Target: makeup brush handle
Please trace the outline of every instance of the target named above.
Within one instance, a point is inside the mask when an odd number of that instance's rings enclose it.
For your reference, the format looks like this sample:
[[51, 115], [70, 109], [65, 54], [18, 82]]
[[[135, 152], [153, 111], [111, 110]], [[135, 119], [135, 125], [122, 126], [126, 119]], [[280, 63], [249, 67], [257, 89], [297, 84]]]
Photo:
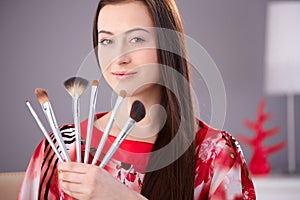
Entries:
[[62, 137], [59, 129], [50, 124], [51, 127], [54, 134], [61, 149], [65, 159], [68, 162], [72, 161], [71, 160], [66, 147]]
[[93, 159], [92, 164], [95, 165], [100, 156], [100, 155], [110, 132], [117, 113], [122, 102], [123, 102], [124, 98], [120, 96], [118, 96], [118, 97], [115, 104], [110, 117], [109, 122], [108, 122], [103, 134], [101, 138], [101, 140], [98, 146], [97, 150]]
[[89, 112], [88, 123], [86, 139], [86, 143], [84, 159], [84, 163], [87, 164], [88, 162], [90, 149], [90, 145], [92, 136], [92, 132], [94, 121], [95, 108], [97, 95], [97, 86], [92, 86], [90, 101], [90, 107]]
[[98, 159], [99, 159], [100, 155], [105, 144], [108, 137], [110, 131], [112, 127], [114, 121], [114, 117], [112, 116], [111, 116], [103, 134], [101, 138], [101, 140], [99, 144], [96, 152], [93, 159], [92, 164], [93, 165], [95, 165], [96, 164]]
[[106, 154], [99, 166], [100, 168], [104, 168], [105, 166], [112, 157], [116, 151], [119, 147], [119, 145], [115, 145], [113, 144], [110, 148], [108, 152]]
[[79, 99], [77, 98], [73, 98], [73, 114], [75, 130], [76, 144], [76, 152], [77, 162], [81, 163], [81, 135], [80, 118], [79, 101]]
[[123, 102], [124, 98], [120, 96], [119, 95], [114, 106], [114, 108], [113, 108], [111, 117], [115, 118], [116, 115], [122, 102]]
[[64, 142], [62, 137], [58, 126], [56, 120], [52, 107], [50, 103], [51, 102], [47, 102], [43, 104], [42, 107], [47, 118], [51, 128], [58, 143], [60, 148], [61, 148], [63, 154], [66, 161], [70, 162], [71, 160]]
[[62, 162], [64, 161], [56, 147], [51, 138], [47, 132], [45, 128], [40, 120], [38, 116], [34, 110], [29, 102], [26, 102], [26, 104], [35, 120], [42, 132], [45, 137], [55, 153], [61, 163]]
[[92, 164], [95, 165], [100, 156], [101, 153], [107, 139], [110, 131], [111, 131], [112, 126], [115, 119], [115, 117], [122, 102], [123, 102], [124, 98], [120, 96], [118, 96], [118, 97], [115, 104], [110, 117], [109, 122], [108, 122], [103, 134], [101, 138], [101, 140], [98, 146], [97, 150], [93, 159]]
[[129, 119], [117, 137], [114, 141], [110, 148], [103, 159], [99, 167], [104, 168], [105, 166], [112, 157], [121, 144], [134, 127], [134, 126], [136, 123], [133, 119], [129, 118]]

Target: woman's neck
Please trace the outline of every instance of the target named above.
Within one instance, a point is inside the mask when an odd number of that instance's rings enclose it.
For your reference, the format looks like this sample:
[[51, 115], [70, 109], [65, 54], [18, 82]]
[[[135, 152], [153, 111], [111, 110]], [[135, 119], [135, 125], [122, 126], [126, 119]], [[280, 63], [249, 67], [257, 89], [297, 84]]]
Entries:
[[[130, 133], [127, 138], [129, 140], [141, 141], [145, 142], [154, 143], [160, 130], [163, 126], [166, 118], [166, 113], [164, 109], [160, 104], [161, 96], [161, 88], [157, 88], [156, 90], [150, 90], [155, 92], [145, 93], [148, 95], [135, 95], [131, 97], [126, 97], [120, 107], [118, 112], [110, 134], [111, 135], [117, 136], [122, 128], [125, 124], [129, 117], [132, 104], [135, 100], [139, 100], [144, 104], [146, 112], [144, 119], [137, 123], [134, 128]], [[97, 128], [103, 131], [107, 124], [109, 118], [112, 112], [109, 113], [96, 121], [95, 125]]]

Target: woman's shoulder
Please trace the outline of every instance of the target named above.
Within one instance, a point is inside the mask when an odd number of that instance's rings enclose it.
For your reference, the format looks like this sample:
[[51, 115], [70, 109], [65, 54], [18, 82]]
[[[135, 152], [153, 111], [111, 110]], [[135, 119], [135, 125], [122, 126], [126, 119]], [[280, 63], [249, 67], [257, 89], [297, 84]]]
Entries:
[[241, 149], [236, 139], [229, 133], [223, 130], [215, 129], [201, 121], [198, 121], [199, 129], [196, 135], [195, 182], [195, 196], [197, 197], [208, 196], [212, 198], [223, 199], [225, 195], [228, 199], [255, 199], [255, 193], [253, 183], [249, 174], [245, 160]]
[[215, 142], [215, 143], [221, 141], [219, 140], [223, 138], [222, 136], [228, 134], [226, 135], [230, 135], [223, 130], [220, 130], [212, 127], [203, 121], [197, 119], [197, 123], [196, 140], [196, 146], [198, 146], [204, 143], [207, 143], [208, 141]]
[[196, 144], [197, 156], [201, 155], [202, 156], [204, 151], [205, 152], [209, 154], [213, 153], [217, 155], [221, 153], [221, 152], [225, 152], [231, 157], [243, 157], [241, 148], [236, 139], [229, 133], [224, 130], [214, 129], [216, 128], [211, 127], [204, 122], [199, 120], [198, 121], [199, 128], [196, 134]]

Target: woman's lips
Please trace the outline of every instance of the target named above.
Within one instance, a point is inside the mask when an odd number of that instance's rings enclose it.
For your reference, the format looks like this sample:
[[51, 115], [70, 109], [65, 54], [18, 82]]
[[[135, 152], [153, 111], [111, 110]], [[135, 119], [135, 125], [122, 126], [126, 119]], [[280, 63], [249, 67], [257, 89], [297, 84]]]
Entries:
[[114, 77], [119, 80], [121, 80], [125, 79], [130, 78], [136, 74], [138, 72], [134, 72], [120, 71], [114, 71], [110, 73], [114, 76], [112, 77]]

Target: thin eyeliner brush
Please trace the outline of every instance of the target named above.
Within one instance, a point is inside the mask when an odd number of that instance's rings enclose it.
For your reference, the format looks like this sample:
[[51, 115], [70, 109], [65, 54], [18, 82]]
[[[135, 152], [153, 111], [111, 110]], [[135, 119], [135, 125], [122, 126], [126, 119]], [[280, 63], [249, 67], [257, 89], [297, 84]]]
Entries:
[[104, 168], [108, 161], [110, 160], [121, 144], [125, 139], [130, 132], [134, 127], [136, 123], [142, 120], [145, 116], [145, 108], [143, 104], [139, 101], [137, 99], [132, 105], [132, 107], [130, 112], [130, 116], [126, 123], [115, 140], [114, 141], [110, 148], [103, 159], [99, 167]]
[[84, 163], [88, 163], [90, 149], [90, 145], [92, 136], [92, 131], [94, 122], [94, 118], [97, 95], [98, 85], [99, 84], [97, 80], [94, 80], [92, 83], [91, 95], [90, 99], [89, 112], [88, 123], [86, 139], [85, 154], [84, 159]]
[[47, 132], [45, 128], [39, 118], [35, 111], [28, 100], [25, 101], [25, 102], [28, 108], [35, 120], [45, 137], [53, 150], [58, 158], [60, 162], [63, 162], [64, 161], [56, 147], [51, 138]]
[[80, 117], [80, 103], [79, 99], [80, 97], [85, 91], [87, 87], [89, 82], [85, 79], [80, 77], [72, 77], [68, 79], [64, 82], [64, 84], [65, 88], [72, 98], [73, 117], [75, 129], [76, 143], [76, 152], [77, 162], [81, 162], [81, 136]]
[[114, 121], [117, 113], [121, 104], [126, 96], [126, 92], [123, 90], [121, 90], [115, 104], [111, 115], [108, 123], [101, 138], [101, 140], [99, 144], [96, 152], [93, 159], [92, 164], [93, 165], [95, 165], [96, 164], [98, 159], [99, 159], [101, 153], [107, 139], [110, 131], [112, 127]]

